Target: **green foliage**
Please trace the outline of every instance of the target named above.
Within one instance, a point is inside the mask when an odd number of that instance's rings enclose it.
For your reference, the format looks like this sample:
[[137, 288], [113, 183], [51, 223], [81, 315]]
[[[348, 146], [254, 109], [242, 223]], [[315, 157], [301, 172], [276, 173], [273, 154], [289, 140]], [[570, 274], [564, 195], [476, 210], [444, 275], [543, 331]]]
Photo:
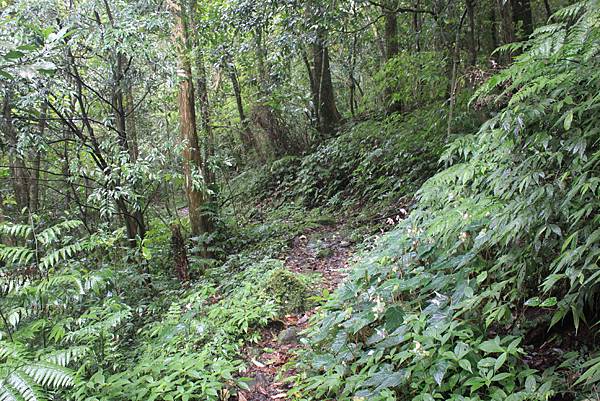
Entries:
[[[296, 157], [284, 158], [273, 163], [271, 167], [259, 174], [250, 192], [263, 198], [273, 196], [293, 200], [300, 199], [307, 207], [326, 206], [339, 206], [345, 201], [362, 203], [391, 202], [404, 195], [412, 194], [424, 180], [437, 170], [437, 161], [442, 151], [446, 125], [444, 114], [440, 110], [440, 104], [425, 108], [407, 114], [391, 116], [381, 121], [371, 120], [355, 123], [345, 128], [339, 136], [324, 143], [313, 152], [300, 160]], [[463, 125], [469, 127], [471, 117], [463, 115]], [[248, 177], [244, 175], [240, 180], [247, 181]], [[425, 119], [429, 124], [422, 124]]]
[[[351, 280], [333, 295], [316, 320], [308, 338], [312, 348], [301, 354], [295, 394], [308, 400], [334, 396], [338, 399], [389, 399], [391, 393], [397, 399], [430, 400], [543, 400], [562, 391], [569, 375], [556, 366], [542, 373], [529, 368], [524, 361], [534, 344], [523, 343], [522, 321], [534, 307], [553, 312], [551, 327], [570, 315], [575, 333], [583, 324], [595, 324], [598, 319], [598, 271], [599, 194], [600, 132], [596, 126], [600, 84], [598, 7], [595, 2], [585, 2], [558, 12], [553, 18], [555, 24], [537, 30], [533, 38], [524, 45], [514, 64], [494, 77], [478, 92], [480, 96], [493, 96], [506, 107], [483, 125], [477, 134], [463, 137], [450, 145], [443, 157], [449, 167], [427, 181], [418, 193], [419, 206], [406, 221], [385, 237], [355, 268]], [[594, 358], [579, 368], [587, 369], [577, 384], [597, 382], [600, 363]]]
[[305, 283], [292, 272], [282, 266], [271, 272], [264, 285], [265, 292], [270, 296], [274, 298], [276, 302], [283, 314], [287, 314], [302, 311], [306, 306], [307, 296], [310, 292]]
[[378, 93], [383, 93], [386, 89], [391, 88], [391, 100], [401, 103], [404, 108], [411, 109], [417, 106], [421, 107], [444, 98], [449, 84], [443, 54], [434, 51], [410, 52], [405, 51], [400, 53], [387, 62], [376, 76]]

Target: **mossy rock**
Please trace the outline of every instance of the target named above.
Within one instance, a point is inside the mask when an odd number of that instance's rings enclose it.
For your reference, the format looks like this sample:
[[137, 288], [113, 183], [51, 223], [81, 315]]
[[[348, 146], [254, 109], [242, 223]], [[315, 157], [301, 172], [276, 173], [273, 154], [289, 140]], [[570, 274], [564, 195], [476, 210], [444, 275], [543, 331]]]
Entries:
[[269, 276], [264, 287], [266, 293], [275, 300], [283, 314], [287, 314], [304, 310], [307, 305], [307, 297], [310, 290], [305, 283], [294, 273], [284, 268], [275, 269]]

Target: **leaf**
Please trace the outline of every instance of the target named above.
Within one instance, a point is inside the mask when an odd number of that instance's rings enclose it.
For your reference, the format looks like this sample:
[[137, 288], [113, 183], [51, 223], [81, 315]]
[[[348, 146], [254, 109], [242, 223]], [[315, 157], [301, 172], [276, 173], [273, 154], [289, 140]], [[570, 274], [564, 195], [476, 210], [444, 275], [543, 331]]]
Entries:
[[460, 359], [458, 363], [460, 367], [472, 373], [472, 367], [470, 361], [466, 359]]
[[532, 307], [536, 307], [540, 305], [541, 301], [539, 297], [534, 297], [529, 299], [523, 304], [526, 306]]
[[3, 56], [5, 59], [10, 60], [17, 59], [22, 57], [26, 54], [22, 52], [17, 50], [10, 50], [8, 53]]
[[484, 342], [479, 345], [479, 349], [487, 353], [499, 353], [504, 352], [504, 350], [500, 345], [500, 341], [499, 337], [497, 337], [492, 340], [488, 340]]
[[494, 370], [497, 371], [503, 366], [507, 359], [507, 353], [505, 352], [501, 354], [497, 359], [494, 366]]
[[570, 110], [565, 117], [563, 125], [564, 125], [564, 128], [567, 132], [571, 127], [571, 126], [573, 119], [573, 112], [574, 111]]
[[438, 385], [439, 386], [441, 386], [445, 375], [449, 365], [448, 361], [443, 360], [438, 362], [434, 368], [433, 376], [434, 380]]
[[538, 305], [541, 307], [551, 307], [556, 306], [557, 302], [557, 298], [555, 297], [550, 297], [542, 302], [542, 303]]

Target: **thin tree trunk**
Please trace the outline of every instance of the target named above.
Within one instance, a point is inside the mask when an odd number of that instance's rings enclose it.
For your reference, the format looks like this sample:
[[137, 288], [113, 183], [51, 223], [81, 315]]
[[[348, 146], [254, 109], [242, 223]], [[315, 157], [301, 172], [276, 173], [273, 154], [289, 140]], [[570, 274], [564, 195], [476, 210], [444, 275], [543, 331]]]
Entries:
[[240, 135], [240, 139], [246, 151], [248, 151], [253, 148], [258, 152], [259, 150], [255, 141], [247, 118], [245, 113], [240, 85], [236, 69], [231, 60], [227, 60], [226, 69], [232, 85], [233, 90], [241, 126]]
[[[36, 149], [33, 164], [33, 175], [31, 178], [31, 189], [30, 187], [31, 206], [30, 206], [33, 213], [37, 213], [40, 204], [39, 199], [39, 186], [41, 162], [41, 151], [38, 149]], [[44, 101], [41, 108], [40, 119], [38, 125], [39, 135], [42, 141], [44, 136], [47, 123], [46, 119], [47, 117], [47, 103], [48, 102]]]
[[305, 49], [303, 47], [302, 52], [302, 58], [308, 75], [312, 99], [311, 116], [311, 122], [313, 127], [317, 130], [319, 129], [319, 109], [318, 105], [319, 101], [319, 93], [314, 74], [307, 54]]
[[133, 91], [130, 85], [129, 87], [128, 85], [126, 93], [126, 124], [128, 132], [127, 139], [128, 137], [128, 146], [130, 157], [133, 162], [137, 162], [139, 158], [139, 148], [137, 127], [136, 120], [135, 105]]
[[[500, 12], [501, 24], [501, 28], [502, 44], [507, 44], [515, 42], [515, 35], [511, 11], [510, 2], [503, 0], [496, 0], [498, 8]], [[503, 63], [508, 65], [512, 59], [512, 54], [508, 52], [502, 55]]]
[[544, 0], [544, 4], [546, 15], [547, 20], [549, 20], [552, 15], [552, 11], [549, 0]]
[[477, 61], [477, 46], [475, 28], [475, 0], [466, 0], [466, 5], [467, 13], [469, 21], [469, 29], [468, 36], [469, 40], [468, 44], [469, 54], [468, 65], [472, 66], [476, 65]]
[[2, 127], [8, 142], [8, 150], [11, 179], [14, 192], [16, 205], [19, 213], [24, 208], [30, 206], [29, 191], [29, 180], [27, 168], [22, 156], [18, 154], [18, 137], [13, 125], [12, 108], [12, 92], [9, 87], [5, 93], [2, 111], [3, 122]]
[[265, 132], [272, 146], [275, 156], [280, 156], [294, 151], [295, 146], [288, 140], [287, 129], [276, 111], [268, 102], [272, 94], [270, 73], [267, 63], [267, 50], [264, 45], [262, 27], [255, 28], [256, 59], [258, 74], [258, 83], [260, 98], [258, 104], [254, 110], [253, 116], [254, 120]]

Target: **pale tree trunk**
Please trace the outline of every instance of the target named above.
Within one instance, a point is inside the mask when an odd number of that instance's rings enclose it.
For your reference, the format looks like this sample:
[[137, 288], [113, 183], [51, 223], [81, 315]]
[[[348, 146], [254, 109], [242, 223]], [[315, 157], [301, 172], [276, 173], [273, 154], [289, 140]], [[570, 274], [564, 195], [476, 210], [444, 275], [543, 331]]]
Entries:
[[[208, 222], [203, 212], [205, 198], [203, 189], [194, 185], [194, 176], [201, 172], [203, 164], [197, 135], [194, 96], [194, 88], [192, 80], [191, 62], [189, 56], [190, 44], [186, 17], [182, 12], [182, 7], [174, 0], [168, 0], [169, 8], [175, 18], [175, 23], [173, 33], [174, 42], [178, 56], [179, 93], [178, 98], [181, 138], [184, 143], [183, 157], [184, 161], [183, 169], [185, 181], [185, 188], [188, 201], [188, 209], [192, 235], [199, 236], [207, 233]], [[204, 249], [203, 256], [207, 256], [208, 252]]]
[[[40, 203], [39, 200], [39, 188], [41, 161], [41, 152], [39, 149], [35, 149], [32, 171], [31, 183], [30, 187], [31, 209], [34, 214], [39, 210]], [[43, 140], [45, 133], [47, 122], [47, 102], [44, 101], [41, 108], [40, 118], [38, 124], [39, 137]]]
[[195, 28], [191, 30], [194, 50], [194, 62], [196, 70], [196, 105], [200, 113], [200, 126], [204, 134], [204, 151], [202, 169], [202, 174], [206, 184], [211, 191], [205, 195], [205, 204], [204, 209], [208, 210], [210, 214], [206, 216], [207, 231], [213, 231], [214, 220], [211, 214], [216, 212], [215, 208], [216, 202], [215, 198], [217, 191], [215, 173], [210, 167], [209, 163], [214, 154], [214, 150], [216, 145], [213, 130], [211, 125], [210, 108], [207, 74], [199, 34], [200, 27], [194, 22], [200, 17], [197, 9], [199, 6], [197, 2], [192, 1], [190, 5], [190, 18], [193, 23], [189, 24]]

